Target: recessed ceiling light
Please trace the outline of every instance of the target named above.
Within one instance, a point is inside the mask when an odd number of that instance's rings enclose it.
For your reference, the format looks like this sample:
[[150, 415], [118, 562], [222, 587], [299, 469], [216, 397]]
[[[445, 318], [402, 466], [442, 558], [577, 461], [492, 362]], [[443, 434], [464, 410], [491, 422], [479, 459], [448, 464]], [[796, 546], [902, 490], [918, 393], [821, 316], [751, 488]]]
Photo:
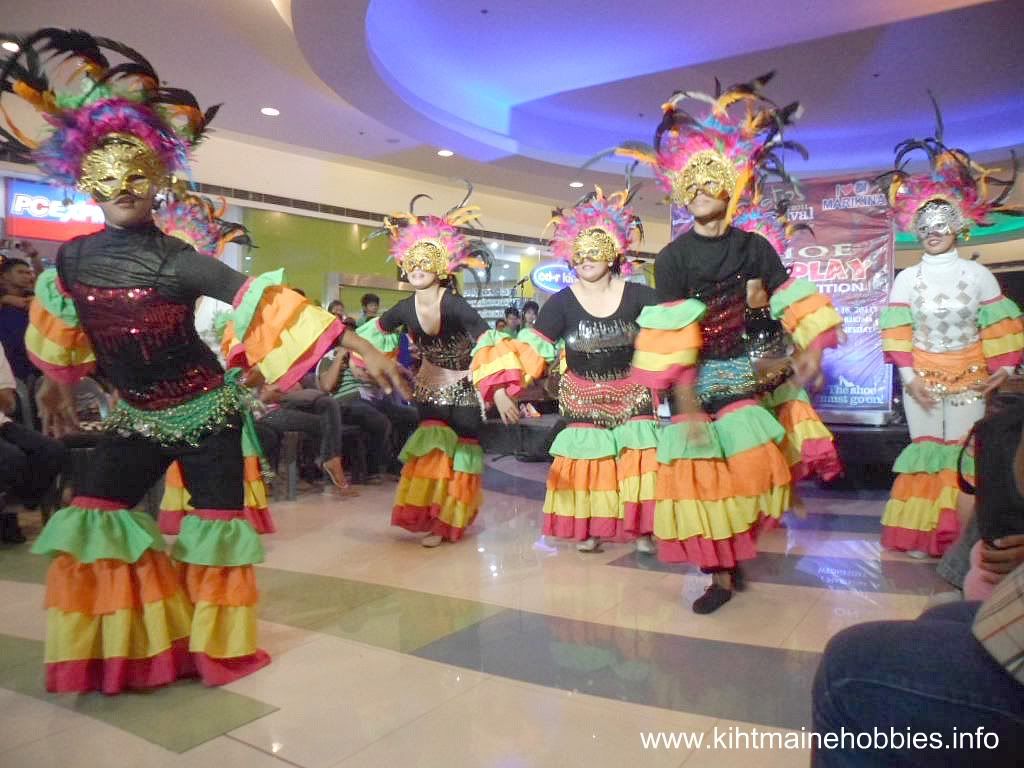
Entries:
[[510, 265], [506, 263], [507, 264], [503, 264], [503, 269], [509, 269], [510, 267]]
[[495, 250], [499, 248], [499, 243], [496, 241], [492, 241], [489, 246], [491, 250]]
[[8, 40], [3, 42], [0, 46], [5, 50], [12, 53], [16, 53], [20, 51], [20, 46], [16, 42]]
[[452, 150], [446, 149], [442, 149], [437, 151], [437, 155], [444, 158], [451, 157], [455, 154]]
[[260, 111], [263, 115], [268, 116], [275, 117], [280, 115], [280, 110], [276, 109], [277, 108], [266, 106], [268, 107], [262, 107]]
[[530, 246], [525, 249], [525, 253], [528, 255], [534, 255], [538, 252], [537, 251], [536, 247], [532, 246]]
[[572, 188], [581, 188], [584, 186], [583, 182], [579, 181], [572, 181], [574, 182], [570, 182], [569, 187]]

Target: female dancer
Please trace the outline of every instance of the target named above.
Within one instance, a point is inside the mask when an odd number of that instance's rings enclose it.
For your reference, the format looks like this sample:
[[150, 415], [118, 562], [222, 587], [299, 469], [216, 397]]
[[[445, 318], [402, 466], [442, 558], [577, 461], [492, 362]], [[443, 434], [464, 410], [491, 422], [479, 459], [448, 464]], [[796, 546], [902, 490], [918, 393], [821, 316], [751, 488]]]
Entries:
[[628, 190], [606, 197], [599, 188], [568, 211], [556, 211], [552, 244], [554, 253], [575, 271], [577, 282], [552, 296], [543, 306], [534, 326], [526, 327], [508, 345], [517, 350], [518, 362], [506, 375], [519, 371], [517, 386], [526, 386], [560, 361], [559, 342], [564, 342], [565, 368], [558, 382], [559, 413], [570, 423], [557, 436], [550, 450], [555, 459], [548, 476], [544, 507], [544, 534], [575, 540], [579, 551], [596, 552], [602, 539], [638, 536], [637, 548], [651, 554], [657, 468], [657, 424], [651, 390], [628, 381], [641, 309], [658, 302], [654, 289], [620, 278], [634, 233], [642, 233], [641, 221], [627, 206], [631, 196]]
[[[15, 94], [44, 111], [53, 132], [30, 149], [21, 130], [2, 134], [8, 146], [32, 155], [49, 179], [90, 192], [104, 213], [106, 229], [62, 245], [55, 268], [40, 275], [25, 342], [34, 362], [46, 375], [37, 398], [45, 425], [55, 434], [74, 427], [69, 385], [96, 368], [121, 395], [107, 425], [109, 433], [93, 454], [91, 470], [76, 489], [76, 497], [49, 520], [32, 550], [53, 557], [47, 576], [46, 685], [51, 692], [119, 691], [129, 688], [149, 688], [197, 673], [207, 685], [224, 684], [267, 665], [270, 657], [256, 646], [256, 588], [253, 564], [262, 561], [263, 548], [244, 511], [243, 436], [252, 425], [237, 370], [226, 373], [195, 330], [193, 309], [198, 296], [208, 295], [234, 304], [229, 360], [258, 368], [266, 381], [294, 383], [342, 331], [336, 319], [280, 286], [281, 273], [250, 279], [156, 229], [152, 213], [156, 195], [187, 169], [187, 153], [215, 112], [202, 113], [190, 93], [164, 86], [146, 59], [126, 46], [77, 31], [45, 29], [27, 37], [0, 71], [0, 93]], [[196, 508], [184, 517], [170, 560], [153, 519], [132, 509], [174, 460], [179, 460]], [[342, 342], [367, 353], [370, 370], [400, 380], [394, 366], [353, 335]], [[113, 53], [128, 61], [112, 67], [106, 56]], [[67, 88], [55, 94], [50, 75]]]
[[[1022, 359], [1024, 330], [1018, 305], [1004, 296], [991, 271], [976, 262], [960, 258], [956, 245], [958, 238], [967, 236], [969, 224], [989, 226], [988, 213], [999, 210], [1014, 181], [1000, 182], [960, 150], [950, 150], [943, 144], [940, 118], [936, 135], [922, 141], [908, 140], [899, 146], [889, 191], [898, 226], [915, 231], [925, 252], [920, 262], [898, 274], [881, 320], [883, 347], [888, 360], [898, 367], [905, 393], [904, 404], [912, 443], [898, 456], [893, 469], [898, 475], [883, 516], [882, 545], [918, 557], [940, 557], [959, 536], [957, 464], [962, 443], [975, 422], [984, 415], [986, 396], [999, 388]], [[930, 175], [908, 176], [903, 170], [905, 155], [917, 149], [925, 151], [931, 163]], [[1000, 194], [988, 200], [988, 185], [994, 181], [1005, 186]]]
[[400, 458], [404, 464], [392, 513], [392, 524], [413, 532], [426, 533], [421, 542], [424, 547], [436, 547], [444, 541], [457, 542], [476, 517], [482, 500], [483, 455], [478, 439], [484, 404], [481, 394], [493, 400], [506, 423], [518, 420], [516, 407], [493, 371], [482, 372], [479, 395], [470, 370], [475, 355], [482, 360], [503, 340], [455, 290], [454, 273], [459, 269], [485, 266], [458, 227], [473, 224], [479, 216], [475, 207], [464, 207], [469, 196], [443, 217], [417, 216], [411, 212], [395, 216], [405, 224], [386, 219], [383, 231], [391, 236], [390, 253], [416, 292], [375, 319], [360, 326], [358, 334], [389, 355], [396, 355], [401, 334], [407, 332], [423, 357], [415, 382], [413, 397], [421, 422], [401, 451]]

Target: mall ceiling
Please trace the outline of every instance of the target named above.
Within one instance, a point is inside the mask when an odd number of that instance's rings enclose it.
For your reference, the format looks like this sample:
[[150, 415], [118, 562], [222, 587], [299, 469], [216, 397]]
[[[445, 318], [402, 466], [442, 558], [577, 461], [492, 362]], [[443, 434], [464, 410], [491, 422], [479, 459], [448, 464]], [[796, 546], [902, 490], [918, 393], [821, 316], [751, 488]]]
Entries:
[[[810, 149], [810, 162], [790, 161], [790, 170], [803, 176], [886, 168], [896, 141], [932, 130], [932, 111], [925, 89], [932, 88], [943, 107], [947, 140], [989, 159], [1009, 147], [1024, 147], [1024, 56], [1019, 55], [1024, 1], [974, 2], [967, 0], [787, 0], [771, 3], [755, 0], [646, 0], [642, 4], [593, 0], [137, 0], [127, 5], [103, 0], [0, 0], [3, 31], [20, 34], [42, 26], [73, 26], [125, 41], [147, 54], [168, 83], [194, 89], [203, 104], [225, 102], [214, 127], [225, 132], [434, 175], [471, 178], [479, 185], [557, 203], [573, 199], [570, 180], [619, 184], [619, 163], [580, 174], [575, 169], [592, 153], [627, 138], [649, 140], [662, 103], [673, 90], [711, 90], [715, 77], [728, 84], [776, 69], [769, 94], [781, 103], [800, 98], [807, 112], [790, 136]], [[661, 195], [650, 185], [640, 206], [650, 215]], [[281, 110], [276, 118], [261, 115], [264, 105]], [[438, 157], [438, 149], [452, 149], [454, 157]]]

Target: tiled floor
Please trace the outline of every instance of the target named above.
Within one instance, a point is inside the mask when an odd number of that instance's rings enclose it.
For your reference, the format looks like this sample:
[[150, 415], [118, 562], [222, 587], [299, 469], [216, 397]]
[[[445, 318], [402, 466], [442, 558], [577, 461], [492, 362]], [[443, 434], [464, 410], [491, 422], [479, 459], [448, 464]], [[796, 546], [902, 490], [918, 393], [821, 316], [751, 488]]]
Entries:
[[[809, 725], [811, 681], [822, 649], [836, 631], [860, 621], [913, 618], [941, 585], [932, 565], [880, 551], [878, 522], [885, 493], [805, 491], [808, 515], [763, 536], [761, 557], [747, 568], [749, 588], [712, 616], [695, 616], [688, 608], [708, 579], [690, 568], [665, 566], [620, 544], [586, 556], [540, 535], [540, 503], [547, 464], [520, 464], [508, 458], [488, 461], [486, 502], [480, 521], [463, 542], [425, 551], [415, 537], [387, 525], [393, 486], [370, 487], [354, 502], [311, 493], [273, 509], [280, 532], [266, 540], [268, 557], [258, 574], [262, 594], [260, 640], [274, 658], [272, 666], [223, 689], [207, 689], [192, 681], [143, 695], [53, 697], [41, 688], [43, 561], [22, 547], [0, 548], [0, 766], [16, 766], [293, 766], [355, 768], [359, 766], [623, 766], [803, 766], [808, 760], [801, 750], [750, 751], [713, 742], [714, 734], [759, 731], [785, 735]], [[664, 731], [706, 740], [670, 748], [644, 748], [640, 734]]]

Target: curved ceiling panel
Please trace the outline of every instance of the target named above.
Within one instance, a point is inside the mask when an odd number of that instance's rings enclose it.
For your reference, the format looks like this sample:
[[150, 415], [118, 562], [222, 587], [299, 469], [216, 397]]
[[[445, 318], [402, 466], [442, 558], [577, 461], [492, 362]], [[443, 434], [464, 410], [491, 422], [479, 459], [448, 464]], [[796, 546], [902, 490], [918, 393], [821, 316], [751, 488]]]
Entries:
[[592, 153], [627, 138], [649, 138], [662, 101], [675, 89], [710, 90], [716, 76], [726, 83], [746, 80], [771, 69], [779, 72], [769, 94], [781, 101], [801, 99], [807, 114], [789, 136], [806, 144], [813, 158], [798, 173], [886, 167], [895, 142], [931, 130], [931, 110], [925, 90], [932, 87], [943, 105], [949, 140], [974, 151], [1024, 145], [1024, 58], [1017, 55], [1019, 29], [1024, 28], [1024, 4], [1010, 0], [995, 3], [869, 0], [853, 3], [838, 0], [804, 5], [804, 15], [787, 14], [759, 0], [735, 0], [726, 6], [716, 0], [695, 0], [684, 5], [672, 0], [646, 0], [640, 13], [624, 14], [622, 0], [518, 0], [514, 4], [481, 0], [358, 0], [341, 4], [327, 0], [291, 0], [295, 36], [314, 71], [343, 98], [371, 116], [425, 143], [446, 146], [484, 163], [512, 155], [575, 166]]

